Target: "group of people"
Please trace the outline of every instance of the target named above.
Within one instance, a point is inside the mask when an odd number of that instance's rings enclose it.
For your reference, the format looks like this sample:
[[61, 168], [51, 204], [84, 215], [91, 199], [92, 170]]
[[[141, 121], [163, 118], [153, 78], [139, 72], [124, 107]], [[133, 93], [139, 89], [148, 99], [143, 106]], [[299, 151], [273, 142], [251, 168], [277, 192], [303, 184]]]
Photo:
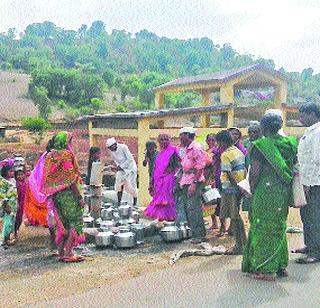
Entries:
[[35, 167], [30, 174], [25, 174], [24, 169], [19, 169], [14, 172], [14, 160], [11, 159], [5, 160], [1, 172], [0, 187], [1, 209], [3, 213], [3, 244], [6, 248], [10, 245], [14, 244], [17, 238], [17, 233], [21, 224], [24, 215], [27, 219], [28, 223], [31, 225], [48, 227], [50, 231], [51, 245], [59, 251], [53, 254], [59, 258], [59, 261], [68, 262], [76, 262], [83, 261], [84, 257], [77, 255], [73, 252], [73, 247], [84, 241], [82, 211], [83, 213], [82, 182], [80, 171], [71, 145], [72, 135], [67, 132], [59, 132], [52, 137], [48, 143], [46, 150], [40, 157]]
[[[212, 222], [211, 229], [219, 229], [218, 236], [229, 234], [235, 237], [235, 245], [227, 250], [226, 254], [243, 254], [242, 272], [251, 273], [255, 279], [273, 280], [277, 277], [287, 276], [288, 254], [288, 246], [286, 236], [286, 222], [289, 208], [293, 203], [293, 178], [298, 174], [293, 170], [298, 169], [299, 178], [306, 198], [306, 204], [301, 209], [305, 247], [292, 251], [307, 254], [295, 260], [302, 265], [320, 261], [320, 126], [320, 109], [316, 104], [308, 103], [300, 107], [300, 120], [303, 125], [309, 127], [299, 141], [294, 137], [285, 136], [281, 130], [283, 122], [281, 114], [276, 110], [272, 110], [264, 115], [260, 122], [252, 121], [248, 129], [249, 139], [243, 145], [241, 131], [235, 127], [223, 130], [216, 134], [207, 134], [206, 141], [208, 147], [206, 151], [196, 140], [196, 128], [186, 127], [180, 129], [180, 146], [175, 146], [172, 142], [170, 136], [163, 133], [158, 136], [159, 150], [155, 141], [149, 141], [146, 145], [146, 154], [143, 165], [148, 167], [150, 177], [149, 190], [152, 200], [144, 212], [146, 216], [161, 221], [175, 221], [179, 224], [187, 222], [192, 231], [192, 243], [200, 243], [206, 240], [207, 231], [205, 225], [204, 216], [210, 215]], [[83, 214], [82, 182], [79, 168], [71, 145], [72, 135], [66, 132], [58, 132], [49, 142], [45, 151], [41, 156], [31, 174], [26, 174], [23, 166], [15, 169], [15, 159], [8, 159], [1, 162], [0, 194], [3, 223], [3, 245], [7, 247], [15, 242], [24, 214], [31, 225], [43, 225], [49, 228], [53, 246], [57, 247], [59, 260], [66, 262], [79, 262], [85, 258], [75, 254], [73, 248], [84, 240], [82, 232], [83, 226], [82, 212]], [[126, 190], [133, 199], [133, 205], [137, 206], [137, 165], [128, 147], [124, 144], [117, 142], [115, 138], [110, 138], [105, 142], [115, 164], [110, 168], [116, 172], [115, 185], [119, 205]], [[205, 204], [202, 195], [204, 187], [209, 186], [220, 191], [221, 199], [216, 200], [216, 204]], [[100, 160], [101, 152], [99, 148], [91, 148], [86, 183], [90, 183], [90, 172], [93, 162]], [[241, 205], [249, 214], [250, 229], [247, 238], [243, 221], [240, 214]], [[247, 181], [247, 187], [242, 184]]]
[[[319, 154], [320, 138], [320, 109], [316, 104], [306, 103], [300, 107], [300, 120], [303, 125], [308, 127], [299, 142], [295, 137], [285, 136], [282, 129], [283, 119], [280, 110], [269, 110], [262, 118], [260, 122], [252, 121], [248, 129], [249, 137], [245, 145], [241, 141], [241, 131], [235, 127], [224, 130], [215, 135], [209, 134], [206, 139], [208, 147], [206, 152], [195, 139], [195, 128], [181, 128], [180, 133], [180, 146], [176, 147], [171, 143], [169, 134], [159, 134], [158, 141], [161, 148], [157, 151], [155, 142], [148, 142], [144, 165], [149, 164], [151, 202], [145, 211], [145, 215], [160, 220], [170, 220], [179, 223], [187, 221], [193, 233], [193, 244], [206, 240], [206, 230], [204, 222], [204, 207], [201, 195], [204, 185], [210, 185], [220, 190], [221, 196], [214, 211], [208, 211], [212, 218], [212, 229], [217, 227], [217, 216], [221, 222], [219, 236], [229, 233], [235, 237], [235, 244], [225, 254], [243, 254], [242, 272], [251, 273], [255, 279], [270, 280], [287, 276], [288, 254], [288, 246], [286, 236], [286, 223], [289, 207], [293, 205], [293, 177], [298, 175], [306, 198], [306, 203], [301, 209], [305, 247], [292, 252], [307, 254], [305, 257], [298, 258], [296, 262], [302, 264], [320, 262], [320, 225], [318, 220], [320, 215], [320, 158]], [[247, 238], [240, 212], [240, 205], [249, 212], [250, 230]], [[246, 190], [242, 184], [245, 180], [248, 184]]]

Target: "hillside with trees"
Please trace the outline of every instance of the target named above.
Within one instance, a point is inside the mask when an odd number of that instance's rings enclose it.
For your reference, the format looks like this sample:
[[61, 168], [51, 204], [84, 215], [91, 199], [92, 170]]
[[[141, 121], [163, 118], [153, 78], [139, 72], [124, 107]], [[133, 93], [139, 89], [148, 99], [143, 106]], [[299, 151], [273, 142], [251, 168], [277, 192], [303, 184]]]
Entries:
[[[40, 114], [44, 118], [48, 118], [54, 110], [62, 109], [66, 117], [74, 118], [79, 115], [102, 111], [120, 111], [150, 109], [154, 108], [152, 88], [176, 77], [206, 73], [246, 66], [258, 62], [274, 69], [275, 65], [274, 60], [260, 58], [247, 54], [239, 54], [230, 44], [218, 45], [208, 38], [204, 38], [184, 40], [161, 37], [145, 30], [132, 34], [122, 30], [114, 30], [110, 33], [105, 32], [105, 24], [101, 21], [94, 21], [91, 26], [83, 25], [77, 31], [60, 28], [51, 22], [47, 21], [28, 25], [24, 32], [18, 34], [14, 29], [10, 29], [5, 33], [0, 33], [0, 66], [2, 70], [8, 71], [12, 70], [29, 74], [33, 77], [29, 85], [29, 95], [37, 106]], [[287, 72], [281, 67], [281, 72], [287, 75], [290, 81], [288, 99], [288, 103], [297, 103], [311, 99], [319, 101], [320, 89], [320, 74], [314, 75], [312, 68], [307, 68], [301, 72]], [[198, 101], [198, 94], [192, 93], [173, 94], [166, 97], [166, 106], [171, 107], [178, 107], [195, 105]]]

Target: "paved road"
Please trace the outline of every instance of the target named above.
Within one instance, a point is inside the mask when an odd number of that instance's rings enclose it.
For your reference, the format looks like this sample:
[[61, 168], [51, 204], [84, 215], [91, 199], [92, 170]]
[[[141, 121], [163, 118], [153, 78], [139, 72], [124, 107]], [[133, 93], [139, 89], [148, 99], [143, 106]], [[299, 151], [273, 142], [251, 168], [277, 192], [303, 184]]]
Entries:
[[[239, 271], [241, 257], [229, 256], [214, 256], [210, 257], [199, 257], [179, 260], [178, 263], [167, 269], [162, 271], [141, 276], [122, 283], [91, 290], [83, 294], [64, 299], [43, 304], [43, 307], [164, 307], [229, 307], [291, 307], [320, 307], [320, 264], [306, 265], [299, 265], [291, 261], [288, 269], [291, 276], [273, 282], [255, 281]], [[295, 255], [291, 255], [291, 259], [297, 258]]]

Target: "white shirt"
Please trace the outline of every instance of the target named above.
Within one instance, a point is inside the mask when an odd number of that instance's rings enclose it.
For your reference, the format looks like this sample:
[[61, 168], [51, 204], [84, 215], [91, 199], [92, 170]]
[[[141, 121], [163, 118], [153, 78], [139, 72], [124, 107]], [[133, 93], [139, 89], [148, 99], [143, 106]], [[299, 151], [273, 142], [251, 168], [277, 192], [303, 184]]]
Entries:
[[303, 136], [300, 140], [298, 148], [298, 155], [299, 171], [301, 184], [308, 186], [316, 186], [320, 185], [320, 122], [319, 122], [307, 128]]
[[119, 166], [127, 173], [133, 171], [137, 171], [137, 167], [134, 159], [127, 145], [123, 144], [117, 143], [117, 150], [115, 151], [111, 151], [111, 155], [117, 166]]

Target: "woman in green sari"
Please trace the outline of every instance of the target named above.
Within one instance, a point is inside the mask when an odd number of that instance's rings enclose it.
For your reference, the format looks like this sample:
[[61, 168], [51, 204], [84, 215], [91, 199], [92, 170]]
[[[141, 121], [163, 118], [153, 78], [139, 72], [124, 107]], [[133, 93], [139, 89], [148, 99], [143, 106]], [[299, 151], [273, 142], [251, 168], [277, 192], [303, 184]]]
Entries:
[[265, 137], [253, 142], [253, 147], [250, 154], [251, 166], [249, 180], [252, 193], [251, 207], [249, 215], [250, 223], [250, 228], [248, 238], [243, 257], [242, 266], [242, 272], [253, 273], [253, 278], [263, 280], [275, 280], [276, 276], [281, 277], [287, 276], [286, 268], [288, 264], [288, 250], [286, 236], [286, 222], [288, 210], [292, 195], [292, 191], [293, 167], [296, 160], [297, 146], [297, 140], [293, 137], [285, 137], [281, 136], [277, 133], [282, 125], [282, 120], [280, 116], [273, 114], [269, 114], [262, 117], [261, 124]]

